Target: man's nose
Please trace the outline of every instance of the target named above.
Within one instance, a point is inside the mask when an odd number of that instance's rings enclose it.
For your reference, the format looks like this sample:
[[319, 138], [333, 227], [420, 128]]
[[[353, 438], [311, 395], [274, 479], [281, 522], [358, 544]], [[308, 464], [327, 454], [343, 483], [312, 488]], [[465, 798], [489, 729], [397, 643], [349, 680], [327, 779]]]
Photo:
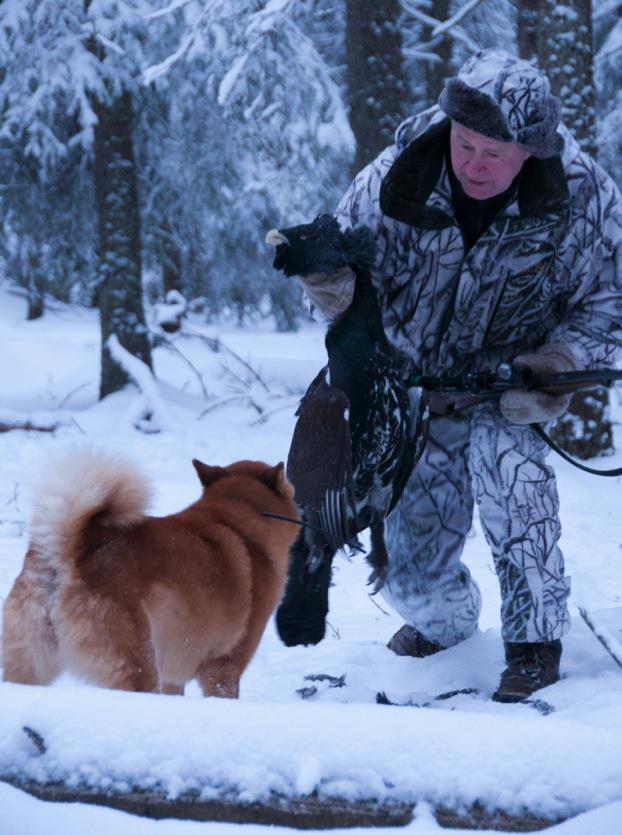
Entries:
[[485, 163], [483, 158], [477, 154], [475, 154], [467, 161], [467, 170], [474, 173], [480, 171], [485, 167]]

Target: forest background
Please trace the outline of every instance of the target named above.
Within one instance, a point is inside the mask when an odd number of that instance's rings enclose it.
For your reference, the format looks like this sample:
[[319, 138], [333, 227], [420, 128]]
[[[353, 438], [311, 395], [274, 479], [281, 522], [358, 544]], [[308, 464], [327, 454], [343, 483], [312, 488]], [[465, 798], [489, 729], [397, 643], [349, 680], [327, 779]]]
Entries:
[[[264, 237], [269, 228], [305, 221], [334, 207], [352, 176], [390, 142], [401, 119], [434, 103], [444, 83], [476, 49], [500, 46], [538, 63], [547, 72], [563, 105], [563, 119], [581, 143], [622, 186], [622, 1], [466, 0], [67, 0], [0, 0], [0, 281], [22, 288], [28, 299], [28, 318], [45, 316], [46, 299], [99, 308], [102, 337], [100, 397], [123, 388], [128, 377], [109, 352], [106, 341], [113, 333], [127, 350], [150, 366], [155, 336], [146, 325], [145, 308], [167, 299], [181, 315], [186, 309], [213, 321], [247, 322], [267, 317], [279, 330], [295, 330], [305, 315], [297, 285], [274, 279]], [[613, 441], [605, 392], [579, 397], [556, 431], [568, 450], [584, 458], [610, 449]]]

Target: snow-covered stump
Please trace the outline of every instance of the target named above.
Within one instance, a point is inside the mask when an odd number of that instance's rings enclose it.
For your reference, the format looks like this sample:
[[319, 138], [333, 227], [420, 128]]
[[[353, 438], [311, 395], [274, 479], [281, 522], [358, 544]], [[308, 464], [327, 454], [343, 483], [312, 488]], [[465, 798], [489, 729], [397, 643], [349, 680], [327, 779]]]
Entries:
[[170, 290], [166, 295], [164, 303], [157, 304], [155, 307], [155, 317], [157, 326], [167, 333], [175, 333], [179, 331], [182, 325], [182, 321], [188, 309], [188, 304], [184, 296], [178, 290]]

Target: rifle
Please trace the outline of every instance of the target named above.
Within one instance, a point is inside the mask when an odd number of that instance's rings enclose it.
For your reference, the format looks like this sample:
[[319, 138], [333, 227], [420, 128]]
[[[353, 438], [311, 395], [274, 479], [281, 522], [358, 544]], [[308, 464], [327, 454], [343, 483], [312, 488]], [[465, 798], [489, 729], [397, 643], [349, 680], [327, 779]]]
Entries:
[[[573, 393], [582, 389], [592, 389], [598, 386], [612, 387], [615, 381], [622, 380], [622, 370], [600, 369], [543, 374], [534, 372], [528, 367], [502, 363], [496, 369], [479, 372], [470, 372], [456, 376], [435, 376], [412, 373], [408, 379], [408, 385], [421, 387], [427, 392], [431, 411], [435, 415], [445, 415], [487, 400], [499, 398], [503, 392], [512, 389], [536, 389], [551, 395]], [[531, 424], [532, 428], [554, 451], [571, 464], [588, 473], [606, 476], [622, 476], [622, 467], [608, 470], [598, 470], [579, 463], [552, 441], [540, 424]]]
[[411, 374], [409, 384], [441, 395], [467, 394], [484, 399], [498, 397], [505, 391], [511, 389], [537, 389], [552, 395], [559, 395], [600, 386], [611, 387], [615, 381], [622, 380], [622, 370], [602, 369], [541, 374], [535, 373], [528, 367], [502, 363], [496, 369], [479, 372], [471, 372], [456, 376], [438, 376]]

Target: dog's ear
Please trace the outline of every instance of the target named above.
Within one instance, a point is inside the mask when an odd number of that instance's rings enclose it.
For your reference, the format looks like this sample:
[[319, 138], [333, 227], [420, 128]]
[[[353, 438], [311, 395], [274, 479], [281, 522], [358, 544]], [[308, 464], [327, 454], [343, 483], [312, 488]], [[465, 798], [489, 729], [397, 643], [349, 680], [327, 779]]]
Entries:
[[193, 459], [192, 463], [196, 471], [200, 481], [204, 488], [206, 488], [227, 474], [227, 470], [223, 467], [207, 465], [197, 459]]
[[262, 479], [266, 485], [275, 492], [281, 495], [288, 496], [291, 494], [292, 488], [285, 474], [284, 462], [281, 462], [275, 466], [268, 468], [263, 474]]

